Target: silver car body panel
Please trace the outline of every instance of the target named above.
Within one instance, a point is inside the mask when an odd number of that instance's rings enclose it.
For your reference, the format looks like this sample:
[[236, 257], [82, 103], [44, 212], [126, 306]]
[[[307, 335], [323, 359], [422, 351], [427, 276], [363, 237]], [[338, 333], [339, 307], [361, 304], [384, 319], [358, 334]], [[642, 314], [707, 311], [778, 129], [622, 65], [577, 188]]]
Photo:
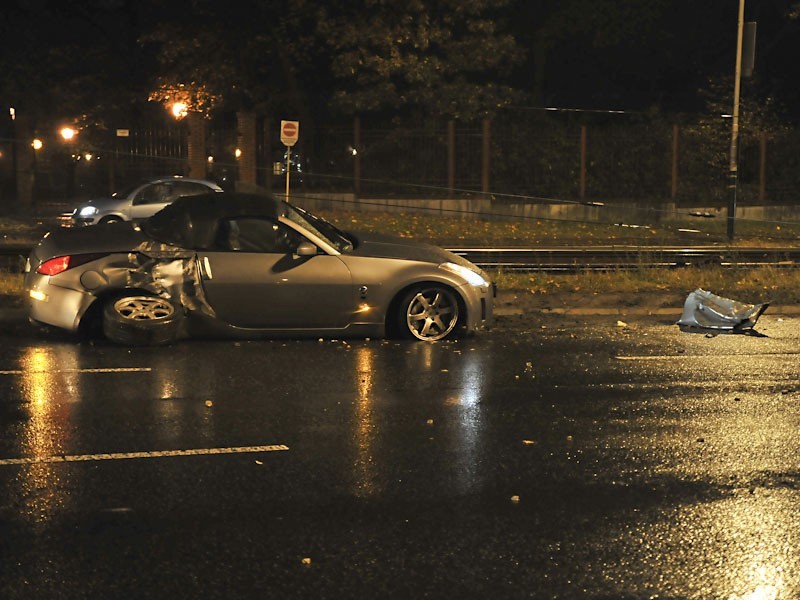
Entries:
[[[279, 218], [319, 248], [314, 256], [186, 249], [152, 240], [131, 223], [67, 230], [44, 238], [32, 252], [25, 284], [30, 293], [29, 316], [34, 321], [77, 332], [91, 305], [123, 290], [140, 290], [178, 302], [190, 316], [189, 334], [218, 333], [235, 337], [327, 335], [357, 336], [386, 334], [387, 318], [395, 319], [393, 303], [416, 285], [439, 284], [453, 289], [460, 298], [465, 318], [463, 326], [469, 332], [492, 324], [492, 289], [490, 285], [474, 286], [452, 270], [439, 268], [439, 264], [449, 262], [468, 267], [486, 277], [476, 266], [443, 249], [398, 239], [363, 236], [353, 252], [340, 253], [334, 246], [283, 218]], [[88, 262], [52, 277], [35, 273], [41, 262], [66, 254], [88, 257]]]

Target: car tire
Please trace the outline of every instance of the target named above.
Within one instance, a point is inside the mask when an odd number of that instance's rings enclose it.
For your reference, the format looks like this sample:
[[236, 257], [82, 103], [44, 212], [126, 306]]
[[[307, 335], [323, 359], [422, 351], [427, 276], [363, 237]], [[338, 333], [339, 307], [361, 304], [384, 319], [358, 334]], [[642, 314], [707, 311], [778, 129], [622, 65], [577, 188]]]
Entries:
[[397, 329], [401, 336], [426, 341], [439, 341], [455, 335], [461, 316], [461, 310], [459, 300], [456, 293], [450, 288], [436, 284], [413, 287], [403, 298], [399, 305], [397, 317]]
[[180, 308], [170, 301], [159, 297], [138, 294], [122, 296], [110, 299], [103, 308], [103, 333], [110, 341], [124, 345], [149, 346], [170, 344], [178, 339], [183, 315]]
[[102, 224], [107, 224], [121, 222], [123, 221], [123, 219], [119, 217], [114, 216], [110, 216], [102, 219], [99, 223]]

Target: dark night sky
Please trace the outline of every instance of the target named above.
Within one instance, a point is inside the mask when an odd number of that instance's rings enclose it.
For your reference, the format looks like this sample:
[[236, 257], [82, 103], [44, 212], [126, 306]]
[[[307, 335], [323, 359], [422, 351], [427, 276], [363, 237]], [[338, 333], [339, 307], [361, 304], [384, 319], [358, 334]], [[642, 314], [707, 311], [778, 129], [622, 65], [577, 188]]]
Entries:
[[[697, 111], [703, 109], [696, 92], [709, 76], [733, 76], [737, 9], [737, 0], [598, 0], [594, 3], [583, 0], [519, 0], [511, 2], [509, 28], [526, 53], [526, 59], [514, 72], [511, 83], [529, 95], [527, 103], [591, 109], [621, 109], [642, 110], [655, 107], [668, 111]], [[0, 19], [0, 64], [7, 76], [0, 89], [7, 98], [4, 103], [37, 106], [51, 104], [51, 111], [70, 108], [67, 92], [78, 89], [101, 105], [124, 104], [125, 94], [145, 95], [156, 67], [153, 55], [137, 41], [158, 19], [178, 18], [183, 25], [193, 22], [188, 2], [109, 0], [49, 2], [45, 0], [18, 0], [5, 4]], [[749, 0], [746, 19], [759, 21], [755, 77], [744, 84], [751, 93], [776, 95], [792, 118], [800, 116], [800, 82], [798, 21], [786, 16], [793, 3], [788, 0]], [[545, 53], [536, 55], [537, 40], [544, 29], [550, 33]], [[587, 7], [582, 14], [558, 14], [561, 6]], [[307, 82], [331, 81], [328, 77], [310, 72], [304, 74]], [[322, 98], [330, 91], [317, 88], [313, 92]]]

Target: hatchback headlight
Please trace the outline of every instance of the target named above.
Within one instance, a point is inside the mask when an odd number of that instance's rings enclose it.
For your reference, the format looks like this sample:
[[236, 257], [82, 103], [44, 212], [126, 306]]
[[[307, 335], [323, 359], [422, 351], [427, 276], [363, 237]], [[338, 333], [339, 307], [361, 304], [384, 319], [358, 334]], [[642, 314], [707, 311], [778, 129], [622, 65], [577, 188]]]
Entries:
[[95, 206], [86, 206], [79, 209], [78, 214], [79, 216], [84, 217], [93, 216], [97, 214], [98, 210]]
[[439, 265], [439, 268], [449, 271], [463, 278], [471, 285], [477, 287], [488, 287], [489, 283], [477, 272], [464, 266], [448, 262]]

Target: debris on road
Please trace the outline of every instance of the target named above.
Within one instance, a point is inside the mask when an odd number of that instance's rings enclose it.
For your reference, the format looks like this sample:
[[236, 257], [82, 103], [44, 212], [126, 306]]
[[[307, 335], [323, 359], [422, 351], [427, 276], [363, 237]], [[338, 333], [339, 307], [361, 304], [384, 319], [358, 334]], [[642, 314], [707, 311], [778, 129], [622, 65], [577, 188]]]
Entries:
[[754, 304], [748, 304], [716, 295], [708, 291], [698, 288], [688, 296], [684, 304], [682, 316], [677, 323], [684, 332], [706, 332], [710, 330], [718, 332], [741, 332], [752, 329], [760, 317], [768, 307], [770, 303]]

